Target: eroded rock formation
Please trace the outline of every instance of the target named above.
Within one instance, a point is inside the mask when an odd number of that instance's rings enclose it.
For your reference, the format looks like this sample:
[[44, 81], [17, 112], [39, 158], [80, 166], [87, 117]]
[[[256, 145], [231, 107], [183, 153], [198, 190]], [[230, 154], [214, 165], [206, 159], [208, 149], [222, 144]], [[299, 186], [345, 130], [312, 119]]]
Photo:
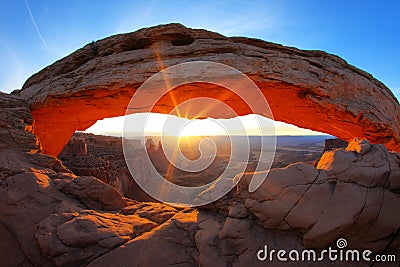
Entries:
[[[342, 137], [350, 137], [358, 134], [373, 141], [381, 141], [391, 148], [398, 149], [398, 104], [386, 88], [366, 74], [346, 64], [342, 60], [321, 52], [307, 52], [254, 40], [225, 37], [212, 33], [187, 29], [177, 25], [170, 25], [113, 37], [90, 45], [32, 77], [19, 96], [0, 93], [0, 257], [2, 266], [102, 266], [119, 265], [142, 266], [150, 265], [211, 266], [264, 266], [268, 263], [258, 261], [255, 253], [266, 244], [273, 249], [301, 250], [309, 247], [324, 248], [329, 245], [334, 247], [337, 237], [346, 237], [351, 248], [364, 249], [369, 248], [375, 252], [394, 253], [400, 260], [400, 217], [398, 211], [400, 204], [400, 158], [398, 153], [390, 153], [384, 145], [373, 145], [362, 139], [353, 140], [347, 148], [325, 153], [316, 167], [300, 163], [273, 170], [258, 190], [252, 193], [247, 192], [250, 176], [245, 174], [237, 188], [219, 201], [197, 209], [177, 209], [161, 203], [138, 202], [124, 197], [116, 189], [93, 176], [79, 176], [64, 166], [60, 160], [42, 153], [39, 140], [48, 154], [57, 154], [64, 141], [55, 142], [54, 135], [63, 140], [75, 129], [85, 128], [99, 118], [120, 114], [122, 104], [142, 81], [158, 68], [151, 59], [155, 47], [159, 45], [164, 64], [171, 65], [189, 57], [209, 59], [213, 56], [222, 62], [237, 62], [235, 66], [251, 76], [265, 92], [271, 92], [272, 105], [281, 120], [298, 121], [297, 125], [319, 130], [320, 125]], [[327, 261], [306, 263], [306, 266], [332, 266], [332, 262]], [[284, 92], [295, 108], [285, 102], [275, 102], [282, 98], [278, 92]], [[121, 73], [113, 75], [108, 71], [119, 64]], [[302, 121], [298, 116], [299, 110], [308, 116]], [[312, 72], [316, 72], [315, 84], [311, 80]], [[278, 105], [288, 109], [286, 116]], [[131, 72], [127, 70], [134, 65], [138, 67]], [[91, 108], [81, 108], [87, 103]], [[85, 154], [85, 148], [78, 150]], [[296, 261], [292, 266], [300, 266]], [[45, 128], [50, 134], [46, 137]], [[357, 95], [363, 89], [363, 94]]]
[[400, 243], [399, 229], [400, 223], [400, 215], [397, 211], [400, 204], [400, 157], [398, 153], [391, 153], [382, 145], [371, 145], [365, 140], [355, 139], [347, 148], [326, 152], [319, 162], [317, 168], [301, 163], [293, 164], [283, 169], [273, 169], [261, 187], [255, 193], [248, 193], [247, 188], [250, 180], [245, 177], [239, 187], [243, 189], [238, 197], [244, 201], [244, 205], [259, 219], [262, 225], [268, 229], [278, 229], [284, 231], [299, 231], [303, 233], [303, 243], [309, 247], [324, 247], [340, 237], [345, 237], [354, 248], [365, 247], [374, 250], [380, 247], [398, 247]]
[[111, 185], [126, 197], [138, 200], [149, 200], [148, 195], [143, 192], [136, 184], [132, 178], [126, 165], [122, 149], [122, 142], [121, 138], [108, 136], [102, 136], [90, 134], [79, 133], [75, 133], [58, 157], [63, 163], [66, 166], [76, 174], [83, 176], [94, 176], [104, 182]]
[[[347, 150], [341, 149], [325, 153], [319, 163], [318, 168], [300, 163], [291, 165], [283, 169], [274, 169], [258, 191], [251, 193], [247, 191], [249, 176], [242, 178], [238, 190], [234, 190], [217, 202], [198, 209], [175, 209], [165, 204], [140, 202], [124, 198], [116, 189], [92, 176], [76, 176], [57, 159], [41, 153], [35, 136], [31, 133], [33, 120], [24, 101], [15, 96], [0, 94], [0, 114], [8, 113], [0, 118], [2, 138], [0, 142], [0, 232], [2, 237], [0, 242], [2, 266], [100, 266], [121, 265], [140, 266], [157, 265], [208, 266], [265, 266], [265, 262], [257, 261], [256, 252], [266, 244], [273, 249], [300, 250], [310, 247], [322, 248], [333, 244], [338, 236], [347, 238], [351, 247], [399, 254], [399, 234], [400, 218], [398, 213], [400, 180], [400, 156], [396, 153], [389, 153], [384, 145], [372, 145], [362, 140], [357, 140], [349, 144]], [[331, 261], [316, 262], [314, 266], [331, 266]]]
[[335, 139], [326, 139], [325, 142], [324, 148], [323, 152], [330, 151], [340, 148], [345, 148], [348, 146], [348, 142], [338, 138], [333, 138]]
[[[276, 120], [287, 122], [298, 126], [331, 134], [346, 140], [357, 137], [361, 137], [375, 143], [383, 143], [391, 150], [400, 151], [400, 112], [399, 103], [387, 87], [367, 73], [348, 64], [342, 58], [320, 51], [306, 51], [253, 39], [238, 37], [229, 38], [209, 31], [189, 29], [179, 24], [170, 24], [140, 30], [129, 34], [121, 34], [91, 43], [40, 71], [27, 80], [22, 89], [14, 92], [29, 103], [35, 122], [35, 133], [39, 138], [45, 153], [54, 156], [58, 155], [76, 130], [84, 130], [100, 119], [123, 115], [131, 97], [144, 81], [163, 68], [184, 62], [201, 60], [219, 62], [233, 67], [248, 75], [258, 86], [268, 101]], [[177, 104], [193, 97], [213, 97], [222, 101], [230, 106], [241, 116], [252, 112], [236, 95], [224, 88], [201, 83], [181, 86], [159, 100], [153, 111], [168, 114]], [[233, 116], [230, 114], [222, 114], [216, 110], [209, 110], [207, 116], [218, 117]], [[192, 107], [192, 115], [200, 111]], [[170, 76], [170, 80], [181, 78]], [[139, 106], [136, 112], [141, 111]]]

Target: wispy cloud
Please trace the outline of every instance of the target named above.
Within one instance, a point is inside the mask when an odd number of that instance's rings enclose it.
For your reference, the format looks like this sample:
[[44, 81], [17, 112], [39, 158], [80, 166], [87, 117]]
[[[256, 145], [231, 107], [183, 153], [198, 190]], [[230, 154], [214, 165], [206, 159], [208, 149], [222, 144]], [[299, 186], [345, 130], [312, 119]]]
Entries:
[[1, 70], [3, 77], [0, 82], [0, 91], [3, 92], [9, 93], [14, 90], [22, 88], [22, 86], [24, 82], [32, 73], [32, 71], [30, 71], [26, 68], [25, 68], [23, 64], [23, 60], [19, 61], [20, 60], [10, 60], [12, 61], [8, 61], [8, 65], [9, 70]]
[[250, 35], [262, 29], [264, 30], [268, 29], [270, 30], [275, 28], [278, 24], [278, 18], [273, 16], [256, 17], [240, 16], [235, 17], [237, 18], [233, 18], [224, 22], [220, 22], [217, 27], [217, 30], [225, 35], [229, 36], [240, 35]]
[[33, 73], [38, 70], [36, 65], [30, 60], [28, 60], [25, 54], [19, 50], [18, 50], [12, 45], [0, 40], [0, 58], [2, 58], [2, 62], [7, 62], [7, 64], [0, 64], [0, 73], [1, 77], [0, 82], [0, 91], [8, 93], [16, 89], [20, 89], [27, 78]]
[[39, 29], [32, 13], [31, 9], [27, 0], [25, 0], [25, 3], [30, 16], [30, 17], [35, 29], [39, 36], [43, 45], [46, 49], [48, 48], [47, 44], [42, 35]]
[[[116, 22], [116, 33], [135, 31], [143, 27], [154, 26], [160, 24], [175, 22], [181, 23], [188, 27], [197, 28], [201, 28], [217, 32], [227, 36], [236, 36], [263, 37], [257, 33], [265, 31], [271, 34], [279, 31], [282, 26], [282, 15], [280, 9], [270, 4], [263, 4], [259, 9], [264, 11], [261, 16], [255, 12], [257, 8], [252, 5], [247, 4], [242, 8], [227, 8], [222, 4], [215, 4], [214, 1], [205, 1], [200, 4], [181, 4], [171, 7], [171, 5], [158, 3], [150, 1], [145, 4], [139, 4], [135, 2], [132, 6], [125, 7], [120, 13]], [[204, 14], [207, 14], [207, 19], [204, 19]]]
[[393, 90], [395, 96], [399, 101], [400, 99], [400, 88], [396, 89]]

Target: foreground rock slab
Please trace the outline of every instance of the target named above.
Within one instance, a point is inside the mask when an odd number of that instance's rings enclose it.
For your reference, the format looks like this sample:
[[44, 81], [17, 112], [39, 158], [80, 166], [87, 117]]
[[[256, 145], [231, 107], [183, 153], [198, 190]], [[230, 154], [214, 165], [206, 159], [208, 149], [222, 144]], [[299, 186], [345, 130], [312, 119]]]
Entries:
[[317, 168], [303, 163], [295, 163], [283, 169], [272, 169], [266, 180], [258, 190], [253, 193], [247, 191], [251, 175], [245, 176], [239, 185], [239, 191], [238, 198], [242, 199], [244, 204], [258, 219], [265, 228], [270, 229], [293, 232], [298, 231], [303, 233], [303, 243], [308, 247], [322, 248], [334, 243], [338, 238], [346, 238], [352, 248], [366, 248], [376, 251], [397, 248], [400, 244], [400, 214], [398, 210], [400, 203], [400, 157], [398, 153], [391, 153], [382, 145], [370, 145], [368, 141], [356, 139], [349, 143], [347, 149], [339, 149], [325, 153], [319, 161]]

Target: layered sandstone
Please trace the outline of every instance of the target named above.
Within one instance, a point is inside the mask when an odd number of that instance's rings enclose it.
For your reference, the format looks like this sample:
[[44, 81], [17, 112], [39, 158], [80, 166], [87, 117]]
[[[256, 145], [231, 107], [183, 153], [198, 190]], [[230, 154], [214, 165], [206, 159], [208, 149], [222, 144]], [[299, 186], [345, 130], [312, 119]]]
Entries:
[[0, 142], [0, 228], [1, 238], [0, 243], [1, 251], [0, 258], [2, 266], [83, 266], [95, 258], [136, 237], [158, 226], [179, 211], [166, 205], [154, 203], [141, 203], [124, 198], [116, 189], [92, 176], [76, 176], [57, 159], [39, 152], [40, 148], [36, 138], [32, 133], [32, 118], [25, 102], [17, 97], [0, 93], [0, 113], [8, 115], [0, 117], [0, 129], [3, 137]]
[[[149, 201], [153, 200], [136, 184], [129, 171], [126, 164], [122, 148], [122, 139], [118, 137], [105, 136], [81, 133], [75, 133], [59, 155], [59, 158], [63, 163], [66, 166], [76, 174], [83, 176], [93, 176], [110, 185], [116, 189], [124, 196], [133, 199], [143, 201]], [[131, 149], [138, 150], [136, 146]], [[136, 145], [141, 145], [138, 142]]]
[[260, 221], [265, 228], [286, 231], [298, 231], [303, 233], [303, 243], [309, 247], [326, 247], [339, 237], [346, 238], [353, 248], [362, 247], [375, 250], [379, 247], [394, 248], [400, 245], [399, 227], [400, 223], [400, 215], [397, 211], [400, 204], [400, 154], [388, 152], [384, 145], [370, 145], [366, 140], [354, 139], [346, 149], [339, 149], [325, 153], [318, 163], [317, 168], [303, 163], [295, 163], [283, 169], [274, 169], [270, 171], [267, 179], [255, 193], [248, 193], [247, 189], [251, 175], [245, 176], [241, 182], [238, 197], [243, 200], [244, 204]]
[[[229, 38], [213, 32], [191, 29], [178, 24], [169, 24], [140, 30], [132, 33], [116, 35], [91, 43], [40, 71], [27, 80], [22, 89], [14, 92], [29, 103], [35, 122], [35, 132], [41, 141], [45, 153], [55, 156], [59, 154], [75, 130], [83, 130], [103, 118], [124, 115], [131, 97], [144, 81], [162, 69], [182, 62], [201, 61], [210, 61], [222, 63], [234, 67], [249, 76], [258, 86], [268, 101], [275, 119], [306, 128], [331, 134], [345, 140], [360, 136], [374, 143], [383, 143], [391, 150], [400, 151], [400, 112], [399, 103], [388, 88], [369, 74], [347, 63], [339, 57], [320, 51], [306, 51], [249, 38], [235, 37]], [[177, 104], [193, 97], [213, 97], [229, 105], [240, 115], [253, 113], [236, 95], [224, 88], [203, 83], [183, 85], [160, 99], [153, 111], [168, 114]], [[223, 114], [217, 109], [205, 111], [193, 106], [189, 117], [199, 112], [209, 117], [231, 117], [233, 114]], [[182, 78], [171, 75], [170, 81]], [[140, 112], [144, 107], [136, 107], [135, 112]], [[260, 115], [269, 115], [267, 110]]]
[[[388, 89], [368, 75], [348, 65], [339, 58], [320, 52], [307, 52], [254, 40], [239, 38], [229, 38], [201, 30], [191, 30], [175, 24], [142, 30], [131, 34], [114, 36], [87, 46], [29, 79], [19, 96], [0, 93], [0, 257], [2, 266], [101, 266], [122, 265], [145, 266], [153, 265], [208, 266], [264, 266], [268, 263], [257, 261], [256, 252], [266, 244], [273, 249], [295, 249], [335, 247], [337, 237], [346, 237], [350, 248], [367, 249], [382, 253], [394, 253], [400, 260], [400, 220], [398, 209], [400, 202], [400, 157], [398, 153], [389, 152], [387, 148], [398, 149], [399, 107]], [[219, 201], [197, 209], [177, 209], [161, 203], [138, 202], [124, 197], [113, 187], [93, 176], [80, 176], [64, 166], [60, 160], [42, 153], [57, 154], [75, 130], [85, 128], [99, 118], [124, 114], [124, 103], [142, 82], [160, 68], [155, 63], [155, 50], [165, 66], [192, 59], [214, 60], [229, 64], [249, 74], [271, 100], [271, 106], [277, 118], [313, 129], [332, 133], [345, 139], [358, 135], [387, 145], [374, 144], [362, 139], [354, 139], [346, 148], [325, 153], [316, 167], [300, 163], [273, 170], [258, 190], [249, 194], [247, 190], [251, 174], [244, 175], [237, 188]], [[325, 261], [300, 265], [305, 266], [340, 266], [339, 262]], [[197, 96], [210, 93], [206, 87], [195, 87]], [[79, 155], [88, 154], [88, 147], [78, 145]], [[165, 98], [158, 108], [171, 108], [170, 104]], [[189, 87], [179, 89], [190, 95]], [[272, 264], [280, 267], [279, 261]], [[300, 266], [297, 261], [291, 266]]]
[[[362, 140], [353, 141], [348, 148], [325, 153], [318, 165], [318, 169], [301, 163], [291, 165], [283, 169], [274, 169], [258, 191], [251, 193], [247, 191], [249, 175], [244, 176], [238, 188], [217, 202], [198, 209], [176, 209], [165, 204], [138, 202], [123, 197], [116, 189], [92, 176], [76, 176], [57, 159], [40, 153], [36, 138], [31, 132], [33, 121], [27, 105], [18, 97], [0, 94], [0, 113], [8, 112], [8, 117], [0, 117], [1, 132], [5, 138], [0, 140], [0, 258], [3, 266], [147, 266], [151, 265], [214, 266], [265, 266], [266, 262], [259, 262], [256, 257], [256, 252], [266, 244], [272, 249], [300, 250], [310, 247], [324, 248], [328, 245], [335, 246], [335, 239], [340, 236], [348, 239], [350, 246], [360, 249], [369, 248], [375, 252], [396, 253], [399, 259], [399, 233], [400, 219], [397, 211], [400, 204], [400, 156], [396, 153], [389, 153], [383, 145], [372, 145]], [[326, 261], [306, 264], [308, 266], [332, 266], [332, 262]], [[19, 136], [19, 143], [13, 140]], [[297, 262], [291, 266], [299, 266]]]

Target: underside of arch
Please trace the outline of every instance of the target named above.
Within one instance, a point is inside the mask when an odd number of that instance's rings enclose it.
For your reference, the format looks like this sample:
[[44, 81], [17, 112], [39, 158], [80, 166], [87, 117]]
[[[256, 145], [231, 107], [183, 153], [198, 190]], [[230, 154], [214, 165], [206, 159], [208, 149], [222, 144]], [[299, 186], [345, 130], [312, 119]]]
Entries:
[[[244, 73], [259, 87], [269, 104], [275, 120], [286, 122], [300, 127], [327, 133], [345, 139], [360, 137], [375, 143], [383, 143], [391, 150], [400, 151], [400, 109], [398, 101], [387, 87], [367, 73], [348, 64], [342, 58], [320, 51], [307, 51], [249, 38], [235, 37], [229, 38], [216, 33], [203, 30], [190, 29], [178, 24], [169, 24], [144, 29], [131, 33], [112, 36], [89, 44], [42, 70], [28, 79], [21, 90], [13, 91], [28, 102], [35, 120], [34, 131], [39, 138], [44, 152], [55, 157], [62, 149], [76, 130], [84, 130], [100, 119], [124, 115], [130, 99], [137, 89], [151, 76], [164, 68], [180, 63], [200, 60], [218, 62], [234, 67]], [[253, 112], [234, 94], [226, 89], [203, 83], [180, 86], [162, 98], [154, 108], [154, 112], [169, 113], [177, 103], [195, 97], [212, 97], [235, 108], [238, 115], [245, 115]], [[221, 118], [230, 117], [215, 109], [206, 114], [210, 117]], [[137, 112], [142, 112], [141, 107], [137, 107]]]

